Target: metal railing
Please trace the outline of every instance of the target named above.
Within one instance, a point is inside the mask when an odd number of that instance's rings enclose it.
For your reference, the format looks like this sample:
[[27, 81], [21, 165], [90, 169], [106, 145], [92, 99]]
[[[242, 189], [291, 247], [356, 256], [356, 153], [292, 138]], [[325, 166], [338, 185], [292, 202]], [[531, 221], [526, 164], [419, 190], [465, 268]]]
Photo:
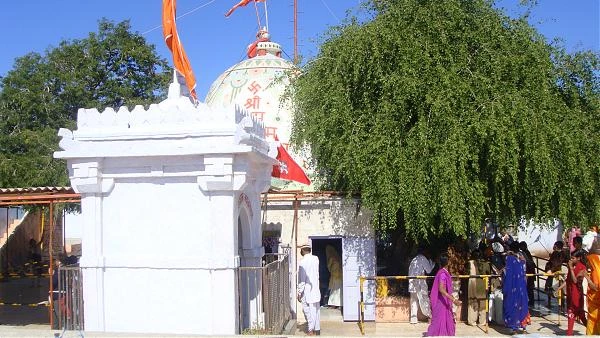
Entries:
[[261, 267], [240, 267], [238, 274], [238, 294], [240, 306], [239, 323], [240, 333], [265, 334], [278, 334], [282, 332], [284, 327], [291, 317], [290, 294], [290, 267], [288, 254], [266, 254]]
[[58, 327], [58, 329], [67, 330], [73, 330], [84, 331], [84, 325], [82, 279], [81, 267], [60, 266], [58, 270], [58, 284], [57, 289], [53, 291], [53, 300], [52, 305]]
[[[358, 307], [359, 305], [359, 321], [358, 325], [361, 333], [363, 336], [365, 334], [364, 329], [365, 313], [364, 288], [365, 281], [371, 280], [375, 281], [384, 280], [399, 280], [422, 279], [432, 279], [436, 277], [425, 275], [423, 276], [373, 276], [369, 277], [361, 276], [359, 280], [359, 287], [360, 297]], [[490, 306], [489, 307], [490, 285], [490, 280], [496, 278], [500, 278], [500, 275], [459, 275], [457, 276], [452, 276], [453, 279], [463, 279], [478, 278], [483, 279], [486, 291], [485, 306], [485, 333], [488, 333], [489, 327], [488, 318]], [[560, 282], [564, 276], [564, 272], [558, 272], [554, 273], [526, 274], [527, 277], [535, 276], [540, 277], [545, 276], [543, 277], [554, 276]], [[559, 310], [558, 313], [558, 323], [560, 326], [561, 314], [560, 312], [562, 296], [562, 292], [559, 288], [557, 298]]]

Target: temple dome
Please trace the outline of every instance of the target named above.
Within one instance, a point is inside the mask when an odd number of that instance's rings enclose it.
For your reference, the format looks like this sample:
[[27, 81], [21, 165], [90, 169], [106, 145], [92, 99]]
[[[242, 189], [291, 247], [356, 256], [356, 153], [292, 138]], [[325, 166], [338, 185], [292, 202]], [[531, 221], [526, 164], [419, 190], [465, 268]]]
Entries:
[[291, 129], [291, 110], [281, 103], [281, 98], [289, 84], [289, 75], [296, 67], [290, 62], [280, 57], [281, 49], [277, 43], [267, 41], [257, 43], [255, 48], [259, 51], [256, 56], [242, 61], [228, 69], [214, 81], [207, 94], [205, 102], [211, 107], [226, 107], [232, 105], [238, 105], [246, 110], [258, 119], [264, 122], [266, 129], [266, 138], [271, 140], [276, 133], [281, 143], [288, 143]]
[[[282, 58], [280, 45], [270, 41], [263, 41], [259, 39], [248, 47], [248, 53], [250, 57], [229, 68], [214, 81], [207, 94], [205, 102], [212, 107], [221, 108], [233, 105], [238, 105], [246, 110], [256, 118], [263, 121], [265, 128], [265, 136], [267, 140], [273, 140], [276, 134], [281, 143], [287, 147], [290, 137], [292, 118], [291, 108], [281, 100], [289, 83], [291, 72], [297, 72], [297, 67], [291, 62]], [[288, 149], [293, 158], [306, 169], [306, 156]]]

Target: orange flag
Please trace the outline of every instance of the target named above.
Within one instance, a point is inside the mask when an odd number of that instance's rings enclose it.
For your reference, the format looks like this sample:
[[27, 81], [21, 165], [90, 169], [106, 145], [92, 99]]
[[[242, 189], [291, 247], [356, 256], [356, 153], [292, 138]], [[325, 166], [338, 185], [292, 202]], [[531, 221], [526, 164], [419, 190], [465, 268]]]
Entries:
[[233, 12], [234, 11], [239, 7], [245, 6], [254, 1], [257, 2], [263, 2], [266, 0], [241, 0], [241, 1], [232, 7], [225, 15], [225, 17], [229, 17]]
[[190, 63], [184, 50], [178, 35], [175, 21], [176, 17], [176, 0], [163, 0], [162, 20], [163, 28], [163, 34], [167, 47], [172, 51], [174, 67], [179, 74], [184, 77], [188, 89], [194, 101], [197, 101], [196, 89], [196, 82]]

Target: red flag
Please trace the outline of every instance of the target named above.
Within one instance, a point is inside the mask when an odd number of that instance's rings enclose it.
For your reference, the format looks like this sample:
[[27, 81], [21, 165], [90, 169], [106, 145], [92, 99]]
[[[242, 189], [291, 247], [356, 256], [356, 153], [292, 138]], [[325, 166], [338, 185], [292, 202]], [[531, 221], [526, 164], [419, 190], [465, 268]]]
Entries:
[[[285, 180], [290, 180], [305, 184], [310, 186], [311, 182], [300, 166], [296, 163], [280, 142], [277, 148], [278, 152], [276, 159], [279, 161], [279, 164], [273, 166], [272, 177], [279, 178]], [[275, 141], [279, 141], [277, 136], [275, 136]]]
[[174, 67], [178, 73], [184, 77], [187, 86], [193, 99], [197, 102], [196, 87], [196, 81], [189, 61], [179, 38], [176, 26], [175, 17], [176, 0], [163, 0], [162, 22], [163, 24], [163, 34], [167, 47], [172, 51]]
[[225, 17], [229, 17], [238, 7], [246, 6], [247, 5], [251, 2], [263, 2], [266, 0], [241, 0], [241, 1], [232, 7], [225, 15]]

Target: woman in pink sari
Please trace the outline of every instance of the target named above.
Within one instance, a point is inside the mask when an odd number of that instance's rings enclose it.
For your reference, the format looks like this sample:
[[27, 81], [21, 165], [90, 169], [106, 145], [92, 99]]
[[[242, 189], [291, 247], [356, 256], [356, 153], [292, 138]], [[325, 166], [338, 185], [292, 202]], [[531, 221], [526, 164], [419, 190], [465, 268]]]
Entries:
[[452, 277], [447, 269], [448, 261], [448, 257], [445, 253], [440, 256], [440, 263], [441, 267], [436, 274], [430, 296], [432, 313], [431, 322], [427, 332], [427, 336], [455, 336], [455, 323], [451, 304], [460, 305], [461, 301], [452, 296]]

